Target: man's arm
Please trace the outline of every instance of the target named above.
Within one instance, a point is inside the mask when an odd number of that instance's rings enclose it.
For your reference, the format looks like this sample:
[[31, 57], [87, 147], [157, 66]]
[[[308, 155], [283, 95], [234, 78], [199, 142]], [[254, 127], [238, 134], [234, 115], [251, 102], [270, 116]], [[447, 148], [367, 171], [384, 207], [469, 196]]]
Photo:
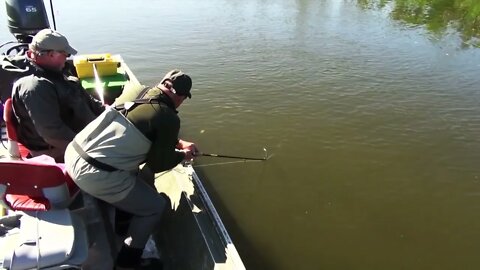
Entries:
[[94, 114], [96, 116], [100, 115], [105, 109], [105, 104], [95, 98], [84, 89], [81, 85], [77, 77], [70, 76], [66, 79], [68, 83], [71, 88], [76, 90], [82, 100]]
[[97, 117], [99, 115], [105, 111], [105, 104], [102, 104], [102, 102], [96, 99], [91, 95], [89, 94], [83, 88], [80, 90], [83, 96], [84, 101], [88, 104], [88, 106]]
[[170, 119], [163, 119], [161, 126], [156, 127], [155, 137], [150, 150], [148, 154], [146, 163], [154, 173], [155, 173], [171, 169], [181, 162], [184, 158], [185, 154], [176, 150], [176, 146], [178, 141], [178, 135], [180, 127], [180, 122], [178, 118], [171, 116], [167, 117]]
[[17, 82], [14, 87], [17, 87], [16, 91], [20, 91], [20, 97], [39, 135], [49, 144], [58, 148], [66, 148], [67, 144], [74, 138], [75, 134], [69, 127], [65, 125], [60, 116], [59, 101], [55, 86], [46, 80], [33, 80], [30, 78], [23, 78]]

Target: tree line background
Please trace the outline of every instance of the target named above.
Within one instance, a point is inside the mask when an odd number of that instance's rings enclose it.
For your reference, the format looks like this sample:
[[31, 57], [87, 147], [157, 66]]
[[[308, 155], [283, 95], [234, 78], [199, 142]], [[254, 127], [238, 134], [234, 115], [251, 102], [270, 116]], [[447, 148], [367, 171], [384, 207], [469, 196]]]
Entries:
[[384, 9], [389, 11], [391, 18], [411, 26], [423, 26], [436, 38], [441, 38], [448, 34], [453, 30], [457, 32], [462, 42], [462, 47], [480, 47], [480, 0], [357, 0], [359, 6], [365, 9]]

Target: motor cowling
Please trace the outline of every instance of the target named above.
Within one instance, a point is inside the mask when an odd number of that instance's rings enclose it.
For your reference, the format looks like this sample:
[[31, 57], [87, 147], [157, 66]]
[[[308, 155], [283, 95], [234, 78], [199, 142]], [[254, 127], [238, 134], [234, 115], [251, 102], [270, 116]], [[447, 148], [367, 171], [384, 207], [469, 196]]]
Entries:
[[43, 0], [6, 0], [6, 12], [8, 20], [8, 26], [9, 30], [19, 42], [26, 43], [30, 43], [33, 36], [42, 29], [50, 28], [48, 18]]

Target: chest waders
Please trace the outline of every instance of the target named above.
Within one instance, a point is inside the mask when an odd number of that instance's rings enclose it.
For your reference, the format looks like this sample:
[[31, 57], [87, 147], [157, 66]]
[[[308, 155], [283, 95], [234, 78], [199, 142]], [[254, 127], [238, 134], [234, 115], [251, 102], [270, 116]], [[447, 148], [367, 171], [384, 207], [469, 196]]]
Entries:
[[[144, 96], [146, 92], [151, 88], [149, 87], [144, 88], [133, 102], [126, 102], [123, 104], [113, 107], [118, 111], [125, 117], [127, 116], [128, 112], [132, 111], [136, 106], [143, 104], [158, 104], [161, 102], [156, 98], [148, 99], [138, 98]], [[73, 140], [72, 145], [75, 150], [80, 156], [83, 159], [89, 164], [98, 169], [110, 172], [121, 170], [102, 162], [92, 157], [85, 152], [78, 143]]]

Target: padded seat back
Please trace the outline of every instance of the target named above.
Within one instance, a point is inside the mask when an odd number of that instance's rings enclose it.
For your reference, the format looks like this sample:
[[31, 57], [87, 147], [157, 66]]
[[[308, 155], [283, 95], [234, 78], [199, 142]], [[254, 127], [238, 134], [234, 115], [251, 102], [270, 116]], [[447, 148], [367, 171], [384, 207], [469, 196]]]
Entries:
[[67, 173], [63, 164], [58, 164], [49, 156], [44, 155], [35, 158], [23, 160], [0, 160], [0, 194], [8, 206], [13, 210], [48, 210], [52, 208], [58, 209], [67, 207], [71, 200], [79, 190]]
[[13, 100], [10, 98], [8, 98], [5, 103], [4, 106], [3, 118], [5, 122], [8, 142], [8, 149], [10, 157], [18, 159], [27, 157], [30, 151], [24, 146], [17, 142], [18, 140], [17, 129], [18, 123], [13, 111], [13, 103], [12, 105]]

